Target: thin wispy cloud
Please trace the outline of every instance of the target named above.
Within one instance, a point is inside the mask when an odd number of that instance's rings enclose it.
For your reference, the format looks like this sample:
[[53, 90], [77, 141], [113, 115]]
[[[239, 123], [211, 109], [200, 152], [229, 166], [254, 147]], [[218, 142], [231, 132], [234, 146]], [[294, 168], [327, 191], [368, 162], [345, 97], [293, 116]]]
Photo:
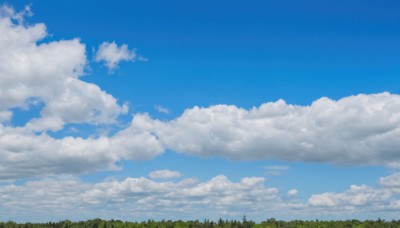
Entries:
[[169, 114], [170, 112], [170, 110], [160, 105], [155, 105], [154, 108], [160, 113]]
[[290, 169], [290, 167], [288, 166], [266, 166], [262, 167], [267, 171], [265, 171], [265, 175], [270, 176], [278, 176], [282, 175]]
[[152, 179], [174, 179], [180, 177], [181, 177], [181, 173], [180, 173], [176, 171], [172, 171], [167, 169], [162, 169], [164, 170], [157, 170], [150, 173], [149, 172], [149, 177]]

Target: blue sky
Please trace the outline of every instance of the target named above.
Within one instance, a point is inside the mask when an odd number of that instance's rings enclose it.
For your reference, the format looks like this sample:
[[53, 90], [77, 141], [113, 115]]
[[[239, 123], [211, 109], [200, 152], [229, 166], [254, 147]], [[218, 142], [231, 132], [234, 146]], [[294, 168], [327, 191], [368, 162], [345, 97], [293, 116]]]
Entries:
[[374, 219], [379, 218], [400, 219], [395, 212], [400, 208], [400, 153], [398, 139], [400, 135], [400, 14], [400, 4], [396, 1], [254, 1], [250, 2], [214, 1], [33, 1], [3, 1], [0, 12], [0, 60], [0, 154], [5, 159], [0, 164], [0, 220], [41, 221], [65, 219], [114, 218], [129, 220], [164, 219], [240, 218], [244, 215], [258, 221], [274, 216], [279, 219]]

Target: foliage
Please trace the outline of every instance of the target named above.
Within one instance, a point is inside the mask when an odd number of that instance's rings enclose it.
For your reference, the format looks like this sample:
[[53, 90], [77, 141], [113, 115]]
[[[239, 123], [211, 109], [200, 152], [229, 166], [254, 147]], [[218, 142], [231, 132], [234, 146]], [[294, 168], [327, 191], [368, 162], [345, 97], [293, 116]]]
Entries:
[[378, 228], [382, 227], [387, 228], [391, 228], [400, 227], [400, 220], [387, 221], [379, 219], [375, 221], [370, 220], [362, 221], [357, 220], [335, 221], [321, 221], [317, 220], [305, 221], [300, 220], [286, 221], [279, 221], [271, 218], [257, 224], [253, 221], [249, 220], [248, 221], [244, 215], [242, 221], [232, 220], [225, 220], [219, 219], [216, 223], [215, 221], [205, 220], [201, 222], [199, 220], [189, 221], [176, 220], [178, 221], [164, 220], [158, 221], [150, 220], [142, 222], [129, 222], [117, 220], [108, 220], [94, 219], [86, 221], [73, 222], [68, 220], [58, 222], [36, 223], [29, 223], [21, 224], [10, 221], [6, 222], [0, 222], [0, 228], [248, 228], [252, 227], [257, 228], [337, 228]]

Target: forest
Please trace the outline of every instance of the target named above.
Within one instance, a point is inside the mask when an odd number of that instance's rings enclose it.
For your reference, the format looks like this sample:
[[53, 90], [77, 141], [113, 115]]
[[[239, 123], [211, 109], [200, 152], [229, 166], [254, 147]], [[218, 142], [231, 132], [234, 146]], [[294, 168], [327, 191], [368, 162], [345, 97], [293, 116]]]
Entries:
[[400, 220], [385, 221], [380, 219], [376, 220], [370, 220], [362, 221], [356, 220], [334, 221], [321, 221], [317, 220], [305, 221], [300, 220], [286, 221], [280, 221], [273, 218], [268, 219], [260, 223], [256, 223], [243, 217], [242, 221], [234, 220], [224, 220], [220, 219], [217, 221], [206, 220], [202, 221], [197, 220], [189, 221], [176, 220], [178, 221], [164, 220], [158, 221], [150, 220], [142, 222], [131, 222], [116, 220], [108, 220], [94, 219], [85, 221], [73, 222], [68, 220], [56, 222], [38, 223], [18, 223], [10, 221], [6, 222], [0, 222], [0, 228], [71, 228], [148, 228], [248, 228], [252, 227], [259, 228], [283, 228], [287, 227], [294, 228], [334, 228], [349, 227], [364, 228], [377, 228], [381, 227], [390, 228], [400, 227]]

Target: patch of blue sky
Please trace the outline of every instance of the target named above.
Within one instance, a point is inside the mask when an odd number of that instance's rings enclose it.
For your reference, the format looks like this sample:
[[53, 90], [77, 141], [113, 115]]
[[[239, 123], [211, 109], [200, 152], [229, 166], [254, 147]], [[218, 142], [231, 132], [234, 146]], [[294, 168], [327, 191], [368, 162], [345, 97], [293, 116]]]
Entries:
[[43, 102], [36, 98], [30, 98], [24, 103], [26, 103], [25, 107], [19, 107], [10, 109], [13, 113], [12, 117], [10, 121], [10, 124], [15, 127], [22, 127], [26, 125], [32, 118], [40, 118], [40, 113], [44, 106]]

